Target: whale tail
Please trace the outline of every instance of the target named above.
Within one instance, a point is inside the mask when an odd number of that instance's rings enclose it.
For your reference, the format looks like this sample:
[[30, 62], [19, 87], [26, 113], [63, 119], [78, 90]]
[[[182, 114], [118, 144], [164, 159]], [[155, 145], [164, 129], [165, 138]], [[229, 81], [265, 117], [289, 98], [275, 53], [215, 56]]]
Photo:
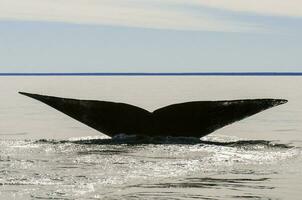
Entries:
[[216, 130], [232, 123], [238, 121], [272, 107], [286, 103], [288, 100], [280, 99], [252, 99], [242, 100], [220, 101], [196, 101], [170, 105], [156, 110], [152, 112], [146, 110], [129, 104], [104, 101], [70, 99], [22, 92], [18, 93], [35, 99], [42, 102], [71, 117], [111, 137], [120, 134], [151, 136], [169, 136], [200, 137], [204, 136]]

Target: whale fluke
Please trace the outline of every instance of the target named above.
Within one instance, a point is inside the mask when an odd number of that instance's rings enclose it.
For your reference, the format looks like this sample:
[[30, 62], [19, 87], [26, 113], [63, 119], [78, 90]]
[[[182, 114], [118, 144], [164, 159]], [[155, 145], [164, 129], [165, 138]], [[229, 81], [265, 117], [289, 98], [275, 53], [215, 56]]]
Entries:
[[88, 100], [81, 100], [49, 96], [20, 92], [18, 93], [35, 99], [42, 102], [87, 125], [111, 137], [121, 134], [131, 135], [154, 136], [189, 137], [203, 137], [218, 129], [272, 107], [286, 103], [288, 100], [280, 99], [252, 99], [240, 100], [218, 101], [200, 101], [188, 102], [170, 105], [156, 110], [152, 112], [146, 110], [129, 104], [104, 101]]

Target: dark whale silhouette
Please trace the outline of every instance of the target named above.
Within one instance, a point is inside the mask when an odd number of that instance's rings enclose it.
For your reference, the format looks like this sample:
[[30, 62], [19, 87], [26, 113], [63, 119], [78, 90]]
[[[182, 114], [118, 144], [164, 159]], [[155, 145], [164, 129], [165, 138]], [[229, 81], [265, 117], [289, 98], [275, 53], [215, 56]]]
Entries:
[[156, 110], [152, 112], [146, 110], [129, 104], [103, 101], [89, 100], [81, 100], [64, 98], [19, 92], [21, 94], [36, 99], [93, 128], [109, 136], [113, 137], [120, 134], [144, 136], [151, 136], [194, 137], [199, 138], [209, 134], [216, 130], [232, 123], [250, 116], [267, 109], [287, 102], [287, 100], [281, 99], [254, 99], [240, 100], [218, 101], [199, 101], [182, 103], [170, 105]]

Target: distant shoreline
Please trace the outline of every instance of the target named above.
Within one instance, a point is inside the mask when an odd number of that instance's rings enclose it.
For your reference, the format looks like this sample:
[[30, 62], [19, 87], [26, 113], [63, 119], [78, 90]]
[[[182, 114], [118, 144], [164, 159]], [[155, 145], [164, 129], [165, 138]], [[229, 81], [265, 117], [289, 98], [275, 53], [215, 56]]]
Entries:
[[141, 72], [137, 72], [131, 73], [133, 72], [125, 73], [91, 73], [85, 72], [83, 73], [0, 73], [0, 76], [302, 76], [302, 72], [182, 72], [178, 72], [172, 73], [168, 72], [166, 73], [155, 73]]

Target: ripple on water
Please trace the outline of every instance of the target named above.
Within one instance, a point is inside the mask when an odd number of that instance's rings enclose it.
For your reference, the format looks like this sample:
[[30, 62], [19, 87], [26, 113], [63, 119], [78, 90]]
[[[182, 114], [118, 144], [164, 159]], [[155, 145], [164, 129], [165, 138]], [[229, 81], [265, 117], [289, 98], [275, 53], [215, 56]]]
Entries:
[[[247, 191], [252, 192], [264, 190], [273, 190], [275, 186], [268, 184], [274, 175], [280, 173], [279, 167], [283, 164], [301, 157], [301, 149], [269, 141], [257, 140], [251, 141], [215, 136], [216, 138], [205, 138], [201, 141], [192, 140], [187, 138], [184, 142], [182, 139], [161, 138], [149, 141], [143, 140], [130, 142], [121, 140], [114, 141], [102, 138], [81, 138], [63, 141], [47, 140], [40, 140], [36, 141], [26, 140], [21, 141], [15, 140], [1, 140], [0, 173], [0, 183], [2, 187], [0, 197], [19, 197], [26, 196], [30, 198], [45, 199], [43, 198], [70, 199], [86, 197], [92, 198], [105, 197], [112, 199], [121, 197], [138, 199], [145, 197], [164, 199], [164, 197], [186, 198], [181, 190], [189, 192], [188, 198], [206, 198], [198, 188], [202, 188], [208, 192], [214, 189], [224, 190], [225, 197], [232, 198], [247, 197], [258, 197], [253, 195], [247, 195]], [[239, 194], [235, 190], [244, 191]], [[214, 199], [222, 196], [214, 195]]]

